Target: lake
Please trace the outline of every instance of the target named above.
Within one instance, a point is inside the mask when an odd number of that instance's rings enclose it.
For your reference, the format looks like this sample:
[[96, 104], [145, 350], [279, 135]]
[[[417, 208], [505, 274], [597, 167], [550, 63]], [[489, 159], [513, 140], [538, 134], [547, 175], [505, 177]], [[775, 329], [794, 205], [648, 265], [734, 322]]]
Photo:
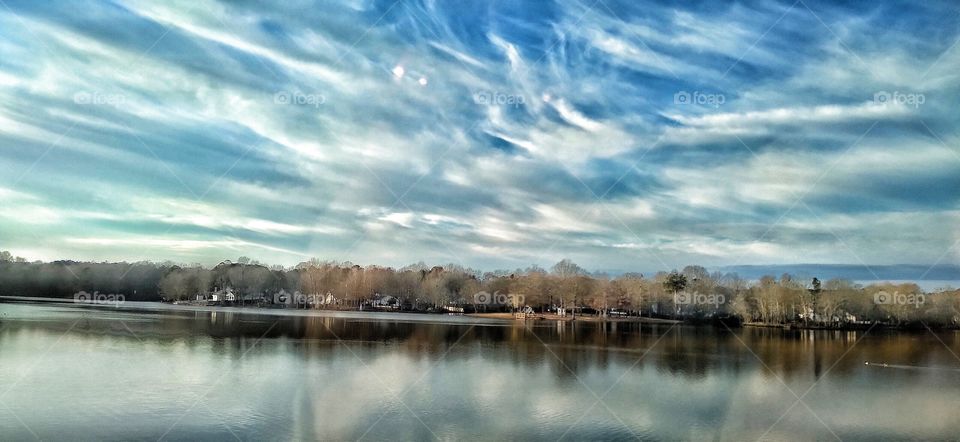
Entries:
[[960, 427], [960, 332], [790, 331], [751, 328], [733, 329], [624, 322], [524, 322], [432, 315], [344, 312], [336, 313], [197, 308], [129, 302], [118, 308], [68, 304], [40, 304], [0, 302], [0, 426], [3, 440], [212, 440], [528, 440], [632, 440], [865, 440], [888, 439], [957, 440]]

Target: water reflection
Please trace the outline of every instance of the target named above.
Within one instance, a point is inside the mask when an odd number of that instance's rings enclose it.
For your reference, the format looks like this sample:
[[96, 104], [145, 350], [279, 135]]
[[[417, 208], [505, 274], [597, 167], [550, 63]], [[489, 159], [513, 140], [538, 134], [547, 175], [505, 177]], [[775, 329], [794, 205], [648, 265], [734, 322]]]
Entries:
[[[959, 434], [960, 363], [951, 352], [960, 354], [960, 336], [957, 332], [913, 333], [721, 329], [625, 322], [504, 322], [449, 318], [438, 324], [416, 315], [383, 315], [374, 320], [351, 314], [289, 317], [245, 312], [144, 309], [104, 310], [71, 307], [0, 304], [4, 316], [0, 325], [0, 400], [11, 405], [11, 413], [0, 408], [0, 424], [17, 438], [33, 438], [28, 427], [43, 439], [60, 439], [83, 433], [95, 438], [195, 439], [199, 437], [255, 439], [559, 439], [617, 439], [637, 437], [659, 439], [833, 439], [865, 439], [874, 437], [949, 438]], [[912, 368], [888, 368], [864, 365], [865, 360]]]

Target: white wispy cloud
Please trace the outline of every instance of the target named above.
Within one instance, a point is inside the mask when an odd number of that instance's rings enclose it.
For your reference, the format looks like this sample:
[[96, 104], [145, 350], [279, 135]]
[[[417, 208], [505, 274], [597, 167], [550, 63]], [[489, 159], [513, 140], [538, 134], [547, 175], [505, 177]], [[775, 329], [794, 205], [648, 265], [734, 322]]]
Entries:
[[[896, 27], [879, 6], [817, 7], [832, 32], [806, 10], [786, 4], [713, 6], [604, 2], [595, 6], [555, 1], [525, 4], [532, 14], [521, 17], [492, 4], [462, 23], [466, 3], [415, 2], [389, 7], [374, 2], [340, 1], [313, 8], [281, 4], [128, 1], [112, 6], [84, 0], [69, 13], [16, 0], [0, 16], [0, 244], [15, 251], [76, 258], [219, 259], [243, 253], [292, 265], [307, 255], [395, 265], [422, 260], [459, 261], [481, 267], [547, 265], [567, 255], [597, 268], [660, 268], [669, 265], [830, 260], [838, 234], [857, 251], [883, 241], [869, 260], [933, 262], [960, 236], [948, 221], [957, 217], [957, 120], [956, 31], [917, 40], [914, 34], [934, 22], [949, 30], [956, 20], [936, 8], [903, 11]], [[676, 103], [680, 91], [723, 97], [722, 104]], [[922, 95], [923, 103], [873, 103], [877, 93]], [[896, 234], [914, 223], [930, 223], [925, 237]], [[759, 236], [780, 219], [780, 224], [764, 239]], [[779, 218], [803, 194], [793, 213]]]

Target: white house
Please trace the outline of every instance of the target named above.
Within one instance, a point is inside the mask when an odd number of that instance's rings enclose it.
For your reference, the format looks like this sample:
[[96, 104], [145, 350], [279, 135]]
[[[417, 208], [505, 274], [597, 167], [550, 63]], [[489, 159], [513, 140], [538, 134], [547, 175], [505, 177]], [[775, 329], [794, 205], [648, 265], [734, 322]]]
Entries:
[[399, 305], [399, 300], [391, 295], [386, 295], [373, 300], [371, 304], [373, 307], [382, 308], [387, 308], [396, 309]]
[[235, 302], [237, 298], [233, 291], [230, 287], [229, 287], [216, 291], [210, 295], [210, 301], [215, 302]]

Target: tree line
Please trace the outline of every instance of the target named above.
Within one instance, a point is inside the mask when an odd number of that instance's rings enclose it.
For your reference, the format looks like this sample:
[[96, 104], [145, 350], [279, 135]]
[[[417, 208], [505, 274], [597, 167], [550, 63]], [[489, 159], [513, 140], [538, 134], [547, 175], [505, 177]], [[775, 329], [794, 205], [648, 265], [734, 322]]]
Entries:
[[752, 323], [842, 327], [857, 324], [956, 326], [960, 323], [960, 291], [946, 290], [926, 294], [915, 284], [874, 284], [863, 287], [846, 280], [799, 280], [788, 274], [749, 281], [733, 273], [710, 272], [700, 265], [647, 276], [633, 272], [615, 276], [589, 272], [570, 260], [564, 259], [548, 269], [536, 266], [510, 271], [483, 272], [453, 264], [430, 267], [421, 262], [397, 269], [314, 259], [291, 267], [269, 266], [244, 257], [208, 268], [198, 264], [179, 264], [171, 262], [102, 263], [69, 261], [31, 262], [0, 251], [0, 295], [68, 298], [81, 291], [119, 294], [132, 301], [182, 301], [228, 289], [237, 294], [237, 303], [277, 304], [277, 293], [316, 295], [336, 302], [304, 304], [304, 308], [355, 308], [372, 303], [401, 310], [438, 311], [450, 306], [463, 306], [476, 311], [507, 311], [528, 307], [537, 312], [557, 311], [558, 306], [582, 314], [627, 315], [700, 320], [730, 318]]

